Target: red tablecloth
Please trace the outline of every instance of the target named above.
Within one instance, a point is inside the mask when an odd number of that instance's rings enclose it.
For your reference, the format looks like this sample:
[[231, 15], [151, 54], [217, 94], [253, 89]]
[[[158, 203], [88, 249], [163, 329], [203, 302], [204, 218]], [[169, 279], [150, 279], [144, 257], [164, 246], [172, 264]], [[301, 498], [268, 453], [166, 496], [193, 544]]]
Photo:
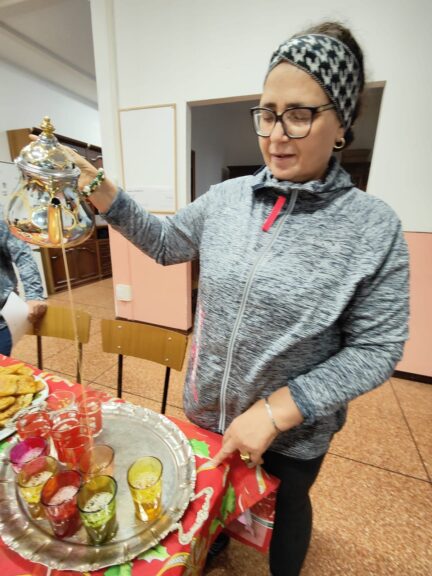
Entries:
[[[171, 533], [155, 547], [149, 550], [130, 562], [92, 572], [92, 576], [159, 576], [163, 575], [172, 576], [184, 575], [191, 576], [200, 576], [210, 544], [222, 528], [228, 525], [245, 511], [273, 492], [279, 483], [259, 467], [250, 469], [241, 461], [237, 453], [216, 469], [208, 467], [208, 462], [219, 450], [221, 443], [221, 436], [200, 428], [192, 424], [172, 418], [189, 440], [195, 455], [197, 472], [195, 491], [196, 500], [191, 501], [181, 521], [183, 538], [178, 530]], [[10, 549], [0, 540], [0, 573], [6, 576], [75, 576], [79, 574], [88, 575], [74, 571], [50, 571], [45, 567], [26, 560]], [[48, 384], [50, 391], [54, 389], [71, 389], [79, 396], [82, 390], [81, 385], [75, 384], [51, 374], [32, 367], [35, 374], [40, 374]], [[209, 516], [195, 533], [197, 515], [205, 503], [209, 503]], [[0, 355], [0, 366], [5, 366], [19, 361]], [[7, 447], [7, 439], [0, 444], [0, 452]], [[101, 393], [102, 400], [113, 399], [109, 395]], [[186, 544], [181, 542], [191, 540]]]

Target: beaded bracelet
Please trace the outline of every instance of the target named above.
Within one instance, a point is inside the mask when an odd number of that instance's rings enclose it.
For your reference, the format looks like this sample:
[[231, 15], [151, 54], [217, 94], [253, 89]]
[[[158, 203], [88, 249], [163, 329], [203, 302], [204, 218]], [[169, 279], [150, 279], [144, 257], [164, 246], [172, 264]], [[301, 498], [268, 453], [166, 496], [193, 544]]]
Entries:
[[84, 186], [84, 187], [81, 192], [82, 196], [88, 197], [98, 188], [105, 179], [105, 173], [103, 169], [104, 168], [99, 168], [95, 177], [90, 183], [89, 185]]
[[276, 431], [279, 433], [283, 432], [282, 431], [277, 425], [274, 418], [273, 414], [272, 409], [268, 400], [268, 398], [264, 398], [265, 406], [268, 414]]

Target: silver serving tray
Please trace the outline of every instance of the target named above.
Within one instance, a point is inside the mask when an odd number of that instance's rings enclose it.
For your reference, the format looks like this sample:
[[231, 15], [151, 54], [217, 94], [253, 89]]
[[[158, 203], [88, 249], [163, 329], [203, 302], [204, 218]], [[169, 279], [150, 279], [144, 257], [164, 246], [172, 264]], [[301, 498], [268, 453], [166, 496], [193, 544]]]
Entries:
[[[32, 520], [16, 488], [14, 473], [5, 454], [0, 464], [0, 533], [4, 543], [26, 559], [60, 570], [90, 571], [129, 561], [155, 545], [177, 527], [177, 523], [185, 511], [194, 492], [196, 475], [194, 455], [186, 437], [176, 425], [165, 417], [150, 410], [127, 403], [109, 402], [103, 405], [103, 431], [95, 442], [110, 444], [115, 450], [115, 477], [118, 483], [117, 506], [117, 518], [119, 527], [116, 536], [109, 542], [99, 547], [88, 544], [84, 527], [70, 539], [60, 540], [54, 537], [47, 520]], [[151, 523], [143, 523], [136, 518], [126, 479], [127, 470], [132, 462], [143, 455], [154, 455], [163, 462], [163, 480], [162, 515]]]

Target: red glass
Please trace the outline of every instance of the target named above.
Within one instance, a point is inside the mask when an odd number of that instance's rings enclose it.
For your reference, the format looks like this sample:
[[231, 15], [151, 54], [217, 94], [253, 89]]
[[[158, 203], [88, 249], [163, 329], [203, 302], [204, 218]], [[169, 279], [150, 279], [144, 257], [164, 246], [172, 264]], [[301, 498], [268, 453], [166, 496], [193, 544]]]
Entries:
[[87, 426], [81, 425], [69, 430], [67, 436], [62, 438], [62, 447], [61, 449], [64, 460], [62, 460], [69, 468], [78, 469], [81, 456], [92, 448], [93, 441], [90, 428]]
[[78, 411], [81, 422], [91, 428], [93, 432], [93, 436], [99, 435], [102, 430], [102, 414], [101, 401], [93, 395], [87, 395], [81, 397], [78, 403]]
[[23, 439], [30, 437], [41, 437], [46, 439], [50, 437], [51, 427], [51, 419], [47, 411], [42, 410], [30, 413], [23, 415], [16, 423], [16, 426], [19, 437]]
[[41, 498], [41, 502], [45, 510], [46, 516], [49, 520], [55, 536], [61, 539], [69, 537], [76, 533], [80, 526], [80, 518], [77, 503], [77, 494], [81, 484], [81, 475], [77, 472], [73, 470], [69, 470], [60, 472], [49, 479], [42, 489]]
[[39, 457], [48, 455], [49, 451], [49, 447], [47, 441], [40, 437], [29, 437], [12, 447], [10, 451], [9, 458], [13, 470], [18, 473], [26, 463]]
[[75, 407], [75, 395], [72, 391], [68, 390], [56, 390], [47, 396], [46, 402], [47, 408], [50, 412], [57, 413], [66, 409], [70, 409]]
[[69, 434], [71, 429], [75, 428], [80, 425], [80, 423], [77, 410], [67, 410], [56, 415], [53, 419], [51, 434], [58, 457], [61, 462], [64, 462], [63, 446]]

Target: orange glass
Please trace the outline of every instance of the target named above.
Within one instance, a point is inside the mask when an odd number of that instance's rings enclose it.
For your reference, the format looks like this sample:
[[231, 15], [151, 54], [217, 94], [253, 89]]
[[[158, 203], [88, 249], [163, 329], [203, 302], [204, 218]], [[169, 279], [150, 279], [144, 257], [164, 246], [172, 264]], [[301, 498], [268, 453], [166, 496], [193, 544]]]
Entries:
[[80, 472], [86, 480], [99, 475], [114, 476], [114, 449], [107, 445], [98, 445], [94, 444], [91, 448], [83, 453], [80, 459], [79, 466], [79, 470]]

